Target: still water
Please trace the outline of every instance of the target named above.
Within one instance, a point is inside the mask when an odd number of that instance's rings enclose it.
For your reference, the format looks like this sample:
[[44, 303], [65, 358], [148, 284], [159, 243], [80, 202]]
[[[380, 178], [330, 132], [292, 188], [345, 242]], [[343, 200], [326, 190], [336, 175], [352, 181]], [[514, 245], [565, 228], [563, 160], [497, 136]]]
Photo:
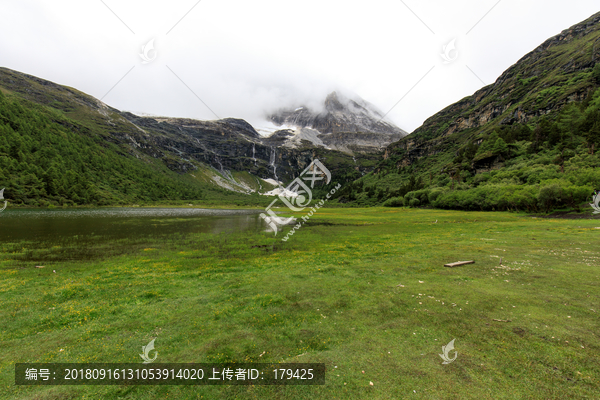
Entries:
[[0, 213], [0, 247], [6, 260], [8, 252], [15, 255], [10, 259], [25, 261], [48, 261], [88, 259], [96, 258], [103, 253], [112, 255], [131, 251], [144, 245], [158, 240], [176, 237], [183, 238], [190, 234], [203, 233], [215, 234], [248, 231], [257, 231], [264, 230], [266, 226], [259, 216], [260, 210], [227, 210], [184, 208], [104, 208], [102, 209], [42, 210], [6, 210]]

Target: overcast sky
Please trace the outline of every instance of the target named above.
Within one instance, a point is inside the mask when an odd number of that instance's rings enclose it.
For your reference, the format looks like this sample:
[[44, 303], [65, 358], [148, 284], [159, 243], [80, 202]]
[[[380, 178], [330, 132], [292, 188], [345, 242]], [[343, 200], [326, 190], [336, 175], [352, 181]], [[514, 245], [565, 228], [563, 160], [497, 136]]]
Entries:
[[[105, 0], [56, 0], [52, 1], [0, 0], [2, 19], [0, 26], [0, 65], [79, 89], [118, 109], [147, 114], [204, 119], [231, 117], [244, 118], [259, 128], [265, 112], [279, 107], [317, 104], [329, 92], [335, 89], [357, 94], [388, 114], [387, 118], [410, 133], [429, 116], [494, 81], [505, 70], [548, 38], [600, 11], [598, 0], [428, 0], [374, 0], [370, 1], [308, 0], [294, 2], [283, 0], [183, 0], [161, 1]], [[152, 39], [155, 50], [146, 52], [147, 64], [139, 54]], [[442, 49], [454, 39], [456, 50]]]

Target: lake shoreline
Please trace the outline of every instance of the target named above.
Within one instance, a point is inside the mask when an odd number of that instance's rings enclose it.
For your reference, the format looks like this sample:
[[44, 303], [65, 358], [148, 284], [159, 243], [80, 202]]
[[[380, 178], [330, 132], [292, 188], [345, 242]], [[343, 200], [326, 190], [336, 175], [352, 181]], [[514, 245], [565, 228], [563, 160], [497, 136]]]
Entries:
[[135, 204], [125, 205], [95, 205], [59, 206], [41, 206], [19, 205], [11, 205], [9, 202], [6, 209], [13, 209], [26, 210], [24, 209], [37, 210], [86, 209], [126, 208], [190, 208], [211, 209], [252, 210], [260, 210], [266, 208], [261, 206], [241, 206], [229, 204], [216, 205], [212, 204], [191, 204], [193, 205], [185, 204], [166, 204], [162, 203], [156, 204], [147, 204], [139, 205]]

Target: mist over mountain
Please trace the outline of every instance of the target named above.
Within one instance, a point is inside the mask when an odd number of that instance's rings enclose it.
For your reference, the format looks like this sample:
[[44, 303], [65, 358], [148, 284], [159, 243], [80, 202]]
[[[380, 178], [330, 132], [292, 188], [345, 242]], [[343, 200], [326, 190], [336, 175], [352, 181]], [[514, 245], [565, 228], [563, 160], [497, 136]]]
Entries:
[[311, 128], [323, 133], [357, 132], [394, 134], [404, 136], [408, 133], [384, 119], [384, 114], [372, 104], [357, 96], [352, 98], [335, 91], [327, 96], [321, 106], [317, 109], [304, 105], [300, 105], [294, 109], [282, 109], [270, 115], [269, 119], [277, 125], [298, 128]]
[[295, 107], [287, 108], [282, 108], [268, 115], [268, 119], [282, 130], [273, 133], [272, 139], [278, 139], [283, 146], [294, 147], [302, 140], [310, 141], [315, 145], [347, 152], [369, 152], [378, 151], [389, 144], [407, 135], [405, 131], [384, 119], [385, 115], [377, 107], [356, 95], [351, 96], [343, 94], [339, 91], [333, 91], [327, 95], [320, 104], [309, 104], [297, 103]]

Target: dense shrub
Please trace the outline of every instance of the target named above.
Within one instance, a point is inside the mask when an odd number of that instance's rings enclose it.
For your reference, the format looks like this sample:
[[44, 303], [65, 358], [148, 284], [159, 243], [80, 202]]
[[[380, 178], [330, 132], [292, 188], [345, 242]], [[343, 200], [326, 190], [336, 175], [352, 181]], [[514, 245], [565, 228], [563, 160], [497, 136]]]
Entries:
[[444, 193], [444, 189], [439, 188], [435, 188], [430, 191], [428, 195], [428, 202], [429, 204], [433, 204], [442, 193]]
[[545, 187], [540, 188], [538, 195], [538, 201], [541, 208], [546, 212], [548, 212], [558, 205], [563, 203], [563, 192], [560, 186], [556, 183], [553, 184], [544, 186]]
[[441, 192], [432, 203], [436, 207], [450, 209], [475, 210], [489, 211], [494, 210], [507, 210], [537, 212], [549, 212], [553, 209], [565, 207], [577, 208], [581, 204], [585, 202], [593, 190], [590, 186], [577, 186], [566, 180], [551, 180], [539, 185], [530, 186], [518, 185], [488, 185], [466, 190]]
[[405, 204], [404, 198], [402, 197], [394, 197], [385, 201], [383, 204], [384, 207], [403, 207]]
[[409, 206], [412, 207], [417, 207], [421, 205], [421, 203], [419, 199], [417, 198], [413, 198], [409, 200]]
[[[410, 192], [405, 195], [405, 200], [411, 207], [416, 206], [412, 204], [421, 205], [425, 205], [429, 204], [429, 194], [431, 191], [431, 189], [421, 189], [423, 190], [418, 190]], [[417, 200], [419, 202], [413, 202], [413, 200]]]

